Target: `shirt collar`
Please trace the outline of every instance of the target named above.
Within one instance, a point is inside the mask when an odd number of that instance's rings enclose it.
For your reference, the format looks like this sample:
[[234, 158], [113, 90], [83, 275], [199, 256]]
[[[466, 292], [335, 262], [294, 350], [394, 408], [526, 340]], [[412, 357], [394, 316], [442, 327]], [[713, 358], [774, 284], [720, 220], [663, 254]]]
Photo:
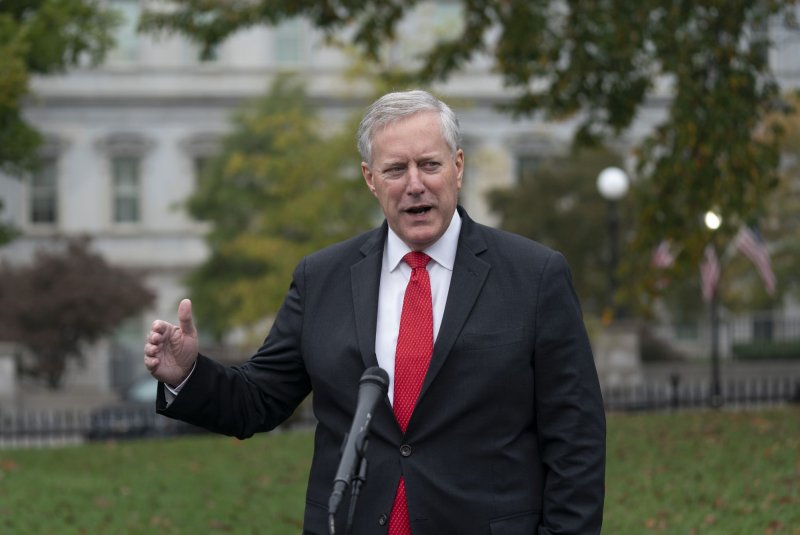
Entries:
[[[462, 220], [457, 210], [456, 210], [446, 231], [433, 245], [423, 251], [431, 257], [434, 262], [451, 271], [453, 270]], [[405, 255], [412, 250], [399, 238], [399, 236], [389, 227], [385, 251], [385, 260], [390, 271], [394, 271], [398, 266]]]

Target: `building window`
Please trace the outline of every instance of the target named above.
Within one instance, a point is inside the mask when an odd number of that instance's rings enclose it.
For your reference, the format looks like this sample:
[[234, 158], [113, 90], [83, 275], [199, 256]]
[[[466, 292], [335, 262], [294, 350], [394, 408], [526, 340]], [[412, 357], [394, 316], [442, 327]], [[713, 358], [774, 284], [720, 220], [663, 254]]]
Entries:
[[135, 132], [114, 132], [105, 137], [98, 140], [97, 148], [107, 156], [109, 164], [108, 171], [108, 201], [111, 205], [107, 209], [112, 224], [127, 224], [140, 222], [142, 218], [142, 163], [148, 152], [155, 146], [154, 142]]
[[399, 24], [397, 34], [398, 38], [390, 49], [391, 62], [413, 65], [418, 64], [421, 56], [428, 52], [439, 42], [445, 42], [457, 40], [461, 38], [465, 24], [463, 8], [460, 2], [441, 0], [419, 2]]
[[538, 171], [542, 161], [539, 156], [526, 155], [517, 157], [517, 163], [516, 184], [522, 184], [531, 181]]
[[194, 174], [194, 184], [195, 190], [199, 188], [203, 176], [209, 172], [210, 166], [212, 161], [212, 157], [207, 155], [198, 155], [193, 158]]
[[121, 23], [116, 27], [115, 36], [115, 46], [109, 53], [109, 60], [112, 62], [129, 63], [137, 60], [139, 55], [139, 34], [137, 30], [141, 10], [139, 0], [113, 0], [112, 6], [122, 18]]
[[282, 23], [274, 29], [274, 60], [277, 65], [295, 65], [301, 62], [303, 58], [303, 28], [301, 19], [297, 18], [293, 18]]
[[53, 224], [57, 222], [57, 168], [55, 158], [45, 158], [38, 169], [31, 175], [30, 196], [30, 221], [34, 224]]
[[112, 158], [113, 188], [113, 212], [114, 221], [118, 223], [131, 223], [140, 221], [140, 163], [139, 158], [130, 156], [118, 156]]
[[[212, 168], [215, 159], [220, 151], [220, 134], [213, 132], [199, 132], [181, 141], [180, 146], [186, 155], [187, 170], [189, 174], [190, 182], [188, 182], [184, 188], [186, 194], [185, 201], [193, 193], [202, 188], [204, 181]], [[184, 208], [188, 208], [187, 204], [183, 203]], [[187, 213], [191, 217], [191, 213]]]

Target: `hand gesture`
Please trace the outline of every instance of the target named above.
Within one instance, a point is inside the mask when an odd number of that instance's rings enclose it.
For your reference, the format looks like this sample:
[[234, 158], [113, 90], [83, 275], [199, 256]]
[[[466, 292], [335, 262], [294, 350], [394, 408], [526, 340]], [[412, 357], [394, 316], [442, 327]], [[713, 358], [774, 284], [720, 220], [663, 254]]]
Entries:
[[162, 320], [157, 320], [153, 323], [144, 348], [144, 364], [153, 377], [171, 386], [177, 386], [188, 376], [195, 362], [198, 350], [197, 333], [192, 320], [191, 303], [190, 299], [185, 299], [180, 302], [178, 309], [179, 327]]

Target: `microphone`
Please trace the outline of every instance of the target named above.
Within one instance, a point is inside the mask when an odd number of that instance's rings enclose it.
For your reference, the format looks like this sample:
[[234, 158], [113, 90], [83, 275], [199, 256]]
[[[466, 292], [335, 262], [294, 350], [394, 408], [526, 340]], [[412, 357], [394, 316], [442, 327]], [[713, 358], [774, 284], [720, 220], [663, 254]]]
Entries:
[[357, 404], [350, 431], [346, 436], [341, 458], [334, 480], [333, 489], [329, 501], [329, 515], [331, 524], [342, 499], [345, 490], [349, 486], [360, 469], [360, 465], [366, 449], [366, 442], [373, 414], [379, 400], [387, 394], [389, 382], [388, 372], [377, 366], [368, 368], [362, 375], [360, 380]]

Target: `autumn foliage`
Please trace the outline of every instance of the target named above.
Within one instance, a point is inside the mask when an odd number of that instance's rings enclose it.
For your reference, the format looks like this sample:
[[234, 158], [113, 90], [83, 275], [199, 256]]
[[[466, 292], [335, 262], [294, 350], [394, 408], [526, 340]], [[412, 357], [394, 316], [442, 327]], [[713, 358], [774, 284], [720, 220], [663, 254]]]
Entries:
[[110, 265], [99, 255], [91, 251], [88, 241], [83, 239], [73, 239], [60, 244], [57, 248], [39, 251], [30, 265], [0, 265], [0, 340], [15, 342], [28, 349], [33, 356], [30, 363], [21, 370], [43, 380], [53, 389], [60, 386], [68, 359], [81, 359], [86, 345], [111, 332], [124, 320], [141, 311], [152, 302], [153, 295], [133, 273]]

